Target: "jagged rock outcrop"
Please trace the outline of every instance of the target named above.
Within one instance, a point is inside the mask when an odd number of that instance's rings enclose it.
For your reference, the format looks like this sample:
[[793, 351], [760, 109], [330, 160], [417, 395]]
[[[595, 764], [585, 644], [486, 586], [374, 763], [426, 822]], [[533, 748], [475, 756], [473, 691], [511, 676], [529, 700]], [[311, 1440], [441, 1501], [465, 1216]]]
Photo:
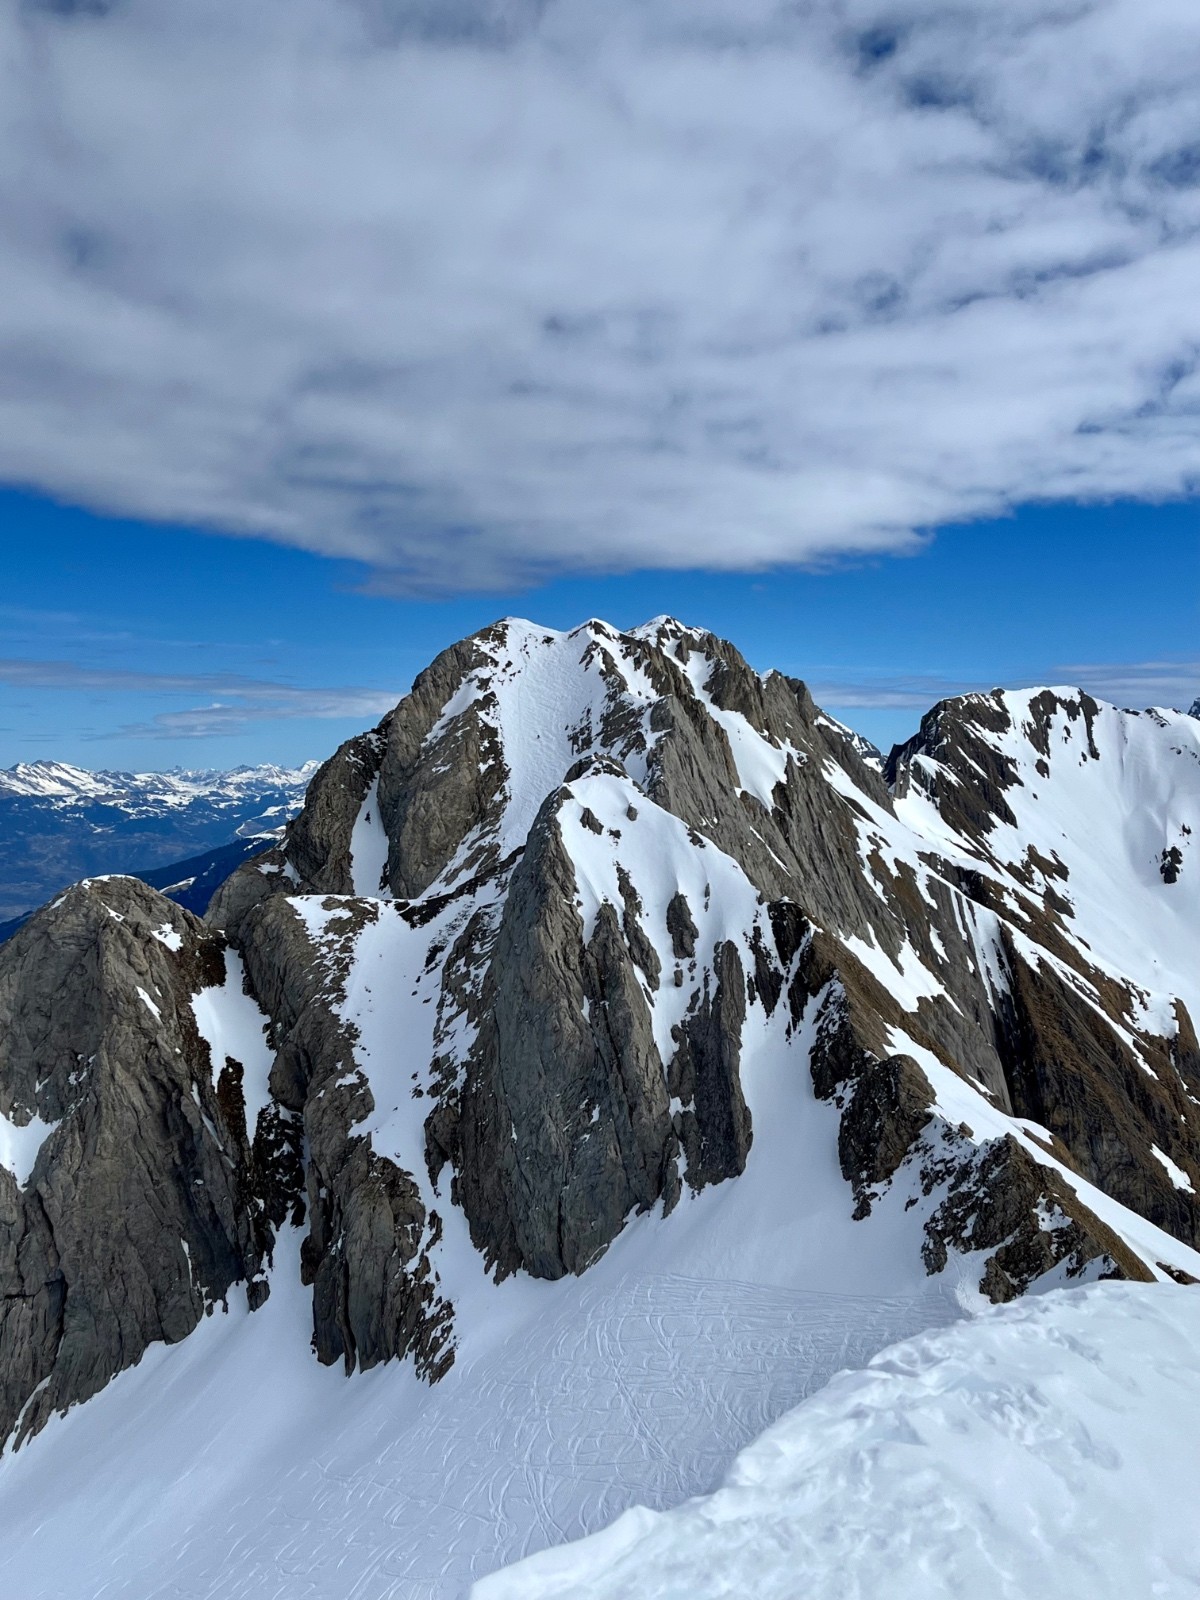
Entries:
[[677, 1047], [668, 1067], [668, 1087], [684, 1108], [680, 1120], [680, 1138], [686, 1158], [685, 1179], [694, 1190], [738, 1175], [744, 1168], [752, 1139], [752, 1123], [740, 1080], [741, 1033], [746, 1014], [746, 981], [738, 951], [730, 940], [715, 947], [696, 1003], [674, 1032]]
[[1034, 967], [1017, 953], [1007, 929], [1003, 936], [1009, 987], [1001, 1012], [1004, 1035], [1003, 1052], [1014, 1112], [1042, 1125], [1067, 1148], [1074, 1166], [1098, 1187], [1175, 1236], [1200, 1245], [1200, 1211], [1191, 1195], [1168, 1176], [1168, 1167], [1149, 1153], [1157, 1149], [1200, 1190], [1200, 1162], [1189, 1114], [1200, 1096], [1200, 1056], [1191, 1019], [1181, 1001], [1176, 1001], [1176, 1031], [1168, 1036], [1148, 1034], [1133, 1042], [1118, 1020], [1123, 1010], [1121, 993], [1108, 997], [1115, 1019], [1043, 959]]
[[577, 907], [574, 873], [558, 823], [558, 794], [543, 807], [513, 878], [482, 991], [479, 1036], [469, 1056], [458, 1111], [458, 1191], [477, 1245], [502, 1275], [522, 1267], [544, 1278], [583, 1270], [617, 1233], [629, 1212], [679, 1194], [674, 1162], [678, 1147], [650, 1013], [614, 906], [603, 905], [588, 939]]
[[356, 885], [353, 860], [354, 826], [377, 782], [389, 723], [386, 717], [378, 728], [348, 741], [317, 770], [309, 785], [303, 809], [289, 830], [287, 856], [299, 881], [330, 894], [379, 893], [381, 881]]
[[0, 952], [0, 1113], [23, 1140], [26, 1158], [17, 1171], [0, 1165], [0, 1435], [34, 1432], [54, 1410], [88, 1396], [157, 1340], [178, 1341], [241, 1280], [267, 1287], [260, 1274], [270, 1252], [272, 1222], [281, 1222], [290, 1154], [277, 1126], [246, 1127], [243, 1062], [214, 1061], [191, 1004], [197, 995], [227, 983], [224, 942], [188, 913], [134, 878], [84, 881], [36, 916]]
[[[776, 673], [759, 679], [730, 645], [665, 620], [627, 636], [595, 623], [567, 637], [502, 624], [443, 654], [389, 721], [378, 781], [392, 893], [427, 898], [432, 915], [447, 893], [491, 900], [463, 917], [443, 963], [440, 1026], [463, 1017], [473, 1042], [455, 1060], [443, 1055], [425, 1136], [432, 1172], [449, 1162], [477, 1244], [499, 1272], [580, 1270], [637, 1209], [740, 1172], [753, 1138], [738, 1063], [747, 1003], [772, 1011], [786, 984], [792, 1028], [819, 1012], [811, 1064], [816, 1092], [841, 1106], [840, 1162], [864, 1218], [933, 1124], [952, 1133], [910, 1048], [983, 1091], [994, 1110], [1042, 1124], [1056, 1157], [1185, 1239], [1194, 1239], [1194, 1208], [1154, 1149], [1186, 1177], [1194, 1158], [1181, 1114], [1188, 1088], [1190, 1021], [1182, 1001], [1174, 1039], [1126, 1046], [1130, 989], [1115, 1003], [1076, 937], [1060, 854], [1032, 841], [1016, 862], [1005, 856], [1017, 796], [1064, 765], [1101, 761], [1095, 730], [1108, 712], [1088, 695], [1040, 691], [1015, 710], [1003, 694], [943, 703], [886, 763], [817, 709], [803, 685]], [[530, 766], [550, 789], [565, 778], [578, 802], [589, 779], [606, 775], [623, 785], [630, 828], [664, 813], [735, 863], [757, 903], [768, 902], [773, 939], [749, 919], [743, 940], [704, 944], [687, 895], [674, 885], [658, 945], [646, 935], [638, 871], [618, 861], [612, 892], [585, 947], [572, 856], [554, 823], [568, 791], [515, 819], [514, 792], [528, 788]], [[534, 730], [532, 745], [558, 740], [558, 765], [519, 737], [521, 695], [534, 702], [552, 674], [592, 681], [555, 704], [579, 720]], [[618, 1137], [612, 1108], [623, 1096], [622, 1063], [641, 1087], [649, 1143]], [[1059, 1177], [1022, 1146], [1042, 1185], [1022, 1180], [1024, 1225], [1036, 1232]], [[592, 997], [619, 973], [621, 1035], [606, 1047], [593, 1028]], [[962, 1143], [955, 1194], [1016, 1169], [977, 1158], [979, 1139]], [[672, 1115], [664, 1118], [653, 1041], [659, 982], [680, 993], [677, 1014], [656, 1039]], [[1085, 1205], [1066, 1201], [1087, 1239], [1077, 1259], [1124, 1263], [1097, 1235]], [[580, 813], [584, 853], [623, 828], [587, 803]], [[933, 841], [896, 814], [900, 806], [932, 805], [941, 830]], [[1163, 1093], [1133, 1082], [1144, 1051], [1159, 1052]], [[356, 811], [346, 805], [331, 855], [347, 860]], [[1090, 990], [1085, 1002], [1058, 976], [1064, 961]], [[1091, 1044], [1063, 1048], [1085, 1017]], [[1079, 1048], [1092, 1063], [1086, 1072], [1067, 1065]], [[943, 1152], [939, 1184], [953, 1187]], [[1098, 1161], [1092, 1144], [1121, 1153]]]
[[436, 1293], [427, 1257], [428, 1243], [439, 1235], [439, 1218], [427, 1210], [412, 1176], [375, 1150], [360, 1127], [376, 1108], [370, 1086], [355, 1057], [356, 1027], [342, 1014], [355, 937], [380, 916], [379, 904], [360, 899], [323, 897], [328, 915], [317, 934], [287, 898], [276, 895], [265, 898], [241, 923], [241, 945], [250, 981], [271, 1015], [275, 1056], [269, 1081], [273, 1097], [300, 1121], [306, 1152], [306, 1195], [309, 1230], [300, 1258], [304, 1280], [313, 1287], [313, 1346], [322, 1362], [342, 1361], [349, 1370], [411, 1353], [421, 1372], [436, 1377], [447, 1365], [450, 1309]]
[[[457, 1286], [523, 1272], [550, 1279], [585, 1271], [640, 1214], [682, 1210], [688, 1196], [736, 1178], [756, 1159], [755, 1078], [782, 1074], [811, 1086], [813, 1118], [830, 1116], [847, 1213], [908, 1239], [916, 1270], [965, 1272], [994, 1300], [1070, 1277], [1186, 1275], [1198, 1233], [1200, 1061], [1194, 952], [1200, 924], [1191, 846], [1200, 822], [1200, 728], [1176, 713], [1123, 714], [1075, 691], [968, 697], [938, 706], [888, 762], [820, 711], [800, 681], [752, 672], [733, 646], [664, 618], [625, 635], [597, 621], [566, 635], [508, 621], [444, 651], [379, 727], [348, 741], [320, 770], [281, 845], [237, 871], [212, 902], [208, 931], [171, 921], [182, 943], [159, 957], [146, 906], [117, 923], [92, 886], [76, 966], [58, 973], [79, 1031], [93, 1017], [118, 1102], [149, 1093], [156, 1108], [153, 1135], [130, 1132], [136, 1170], [166, 1171], [160, 1140], [191, 1138], [189, 1161], [161, 1178], [166, 1194], [205, 1189], [202, 1221], [149, 1212], [166, 1261], [187, 1250], [198, 1275], [183, 1288], [160, 1267], [135, 1339], [179, 1336], [240, 1277], [255, 1284], [275, 1226], [303, 1214], [316, 1356], [352, 1368], [404, 1356], [434, 1379], [453, 1361]], [[26, 1188], [0, 1171], [0, 1202], [16, 1217], [10, 1282], [41, 1285], [16, 1324], [11, 1413], [54, 1371], [23, 1426], [96, 1386], [125, 1358], [101, 1340], [83, 1378], [60, 1351], [61, 1220], [42, 1237], [41, 1197], [78, 1168], [61, 1125]], [[186, 1023], [197, 973], [226, 963], [228, 943], [270, 1028], [256, 1130], [238, 1131], [236, 1074], [212, 1074]], [[0, 1057], [0, 1107], [56, 1118], [57, 1049], [25, 1028]], [[0, 974], [0, 1017], [45, 996], [23, 944]], [[1113, 1200], [1162, 1229], [1152, 1251], [1123, 1234]], [[123, 954], [94, 974], [82, 948], [114, 949]], [[139, 984], [163, 1014], [150, 1030]]]
[[1006, 1303], [1024, 1292], [1033, 1283], [1059, 1268], [1063, 1281], [1079, 1278], [1089, 1266], [1099, 1265], [1101, 1276], [1152, 1282], [1154, 1275], [1143, 1261], [1074, 1194], [1059, 1176], [1034, 1159], [1010, 1134], [992, 1141], [967, 1157], [939, 1163], [937, 1157], [925, 1168], [926, 1182], [945, 1196], [926, 1224], [924, 1258], [931, 1274], [945, 1269], [951, 1248], [965, 1253], [988, 1252], [979, 1287], [993, 1303]]

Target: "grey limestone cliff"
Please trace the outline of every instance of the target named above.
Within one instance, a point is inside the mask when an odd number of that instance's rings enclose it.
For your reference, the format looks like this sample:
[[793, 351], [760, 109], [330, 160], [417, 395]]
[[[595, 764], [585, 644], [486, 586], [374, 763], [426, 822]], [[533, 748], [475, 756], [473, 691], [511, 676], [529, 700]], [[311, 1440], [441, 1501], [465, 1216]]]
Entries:
[[[215, 897], [206, 925], [126, 879], [83, 884], [37, 917], [0, 954], [0, 1109], [15, 1129], [47, 1128], [28, 1174], [0, 1169], [0, 1433], [34, 1430], [53, 1410], [91, 1393], [155, 1339], [179, 1340], [240, 1281], [258, 1303], [276, 1227], [302, 1221], [316, 1357], [353, 1369], [404, 1356], [434, 1380], [453, 1362], [456, 1309], [443, 1275], [445, 1230], [454, 1210], [488, 1272], [553, 1278], [586, 1271], [636, 1216], [738, 1176], [756, 1156], [746, 1060], [766, 1037], [836, 1113], [846, 1208], [866, 1226], [893, 1195], [917, 1212], [924, 1269], [969, 1260], [985, 1294], [1007, 1300], [1047, 1274], [1147, 1276], [1150, 1266], [1076, 1192], [1083, 1179], [1180, 1240], [1196, 1242], [1200, 1161], [1189, 1110], [1200, 1089], [1200, 1053], [1184, 1000], [1169, 1014], [1096, 962], [1074, 921], [1074, 879], [1048, 847], [1007, 856], [1026, 791], [1064, 765], [1062, 728], [1074, 729], [1069, 771], [1091, 771], [1101, 715], [1089, 697], [1034, 697], [1021, 728], [1001, 696], [944, 703], [888, 762], [819, 710], [799, 680], [754, 672], [731, 645], [665, 619], [627, 635], [595, 622], [568, 635], [501, 623], [442, 653], [380, 726], [349, 741], [321, 768], [280, 846], [241, 867]], [[195, 1024], [194, 995], [224, 981], [231, 949], [270, 1028], [266, 1106], [249, 1129], [238, 1062], [214, 1062]], [[941, 1109], [947, 1084], [976, 1099], [982, 1131]], [[1190, 892], [1186, 867], [1161, 892]], [[913, 797], [938, 824], [920, 832]]]
[[117, 878], [82, 882], [36, 916], [0, 953], [0, 1110], [12, 1125], [42, 1135], [27, 1174], [0, 1167], [0, 1434], [34, 1431], [52, 1411], [91, 1394], [155, 1340], [181, 1340], [238, 1280], [257, 1281], [272, 1244], [263, 1177], [287, 1159], [265, 1130], [258, 1167], [235, 1066], [213, 1062], [190, 1005], [199, 990], [225, 982], [223, 943], [192, 916], [135, 879]]

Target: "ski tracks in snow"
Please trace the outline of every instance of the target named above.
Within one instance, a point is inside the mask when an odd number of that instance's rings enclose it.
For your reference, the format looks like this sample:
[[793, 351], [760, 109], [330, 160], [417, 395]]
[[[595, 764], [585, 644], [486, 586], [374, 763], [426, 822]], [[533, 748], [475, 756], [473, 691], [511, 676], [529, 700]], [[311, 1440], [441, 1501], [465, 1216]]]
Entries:
[[289, 1464], [273, 1488], [256, 1482], [175, 1549], [169, 1579], [157, 1560], [114, 1574], [89, 1592], [98, 1600], [459, 1600], [474, 1579], [525, 1555], [604, 1527], [632, 1504], [663, 1509], [717, 1488], [737, 1452], [840, 1369], [861, 1367], [885, 1345], [956, 1316], [952, 1302], [937, 1290], [911, 1297], [873, 1299], [678, 1276], [633, 1276], [593, 1289], [583, 1282], [564, 1313], [535, 1322], [455, 1371], [415, 1407], [389, 1417], [384, 1405], [366, 1455], [360, 1426], [312, 1438], [312, 1454]]

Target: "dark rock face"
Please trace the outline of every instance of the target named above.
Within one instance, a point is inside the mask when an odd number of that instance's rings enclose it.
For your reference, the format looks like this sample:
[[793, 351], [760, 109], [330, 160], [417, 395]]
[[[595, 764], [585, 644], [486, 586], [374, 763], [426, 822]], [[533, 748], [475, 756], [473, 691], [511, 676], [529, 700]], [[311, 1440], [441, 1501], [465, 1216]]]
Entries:
[[698, 1004], [679, 1027], [676, 1052], [669, 1066], [669, 1082], [673, 1095], [683, 1103], [680, 1136], [687, 1159], [685, 1178], [696, 1189], [743, 1172], [752, 1139], [751, 1119], [742, 1090], [739, 1071], [742, 1027], [746, 1017], [746, 985], [736, 947], [726, 940], [714, 953], [711, 977], [707, 970]]
[[[195, 993], [225, 980], [223, 942], [190, 915], [135, 879], [83, 882], [37, 916], [0, 952], [0, 1111], [19, 1127], [35, 1117], [51, 1125], [24, 1184], [0, 1166], [0, 1434], [33, 1432], [56, 1410], [93, 1393], [155, 1340], [178, 1341], [240, 1280], [256, 1279], [271, 1244], [269, 1220], [254, 1202], [264, 1188], [232, 1073], [221, 1087], [190, 1006]], [[286, 1169], [286, 1156], [264, 1132], [263, 1165]]]
[[[1013, 1299], [1044, 1274], [1061, 1266], [1068, 1281], [1098, 1261], [1102, 1276], [1148, 1280], [1153, 1276], [1114, 1232], [1102, 1223], [1054, 1170], [1039, 1162], [1010, 1136], [975, 1145], [967, 1128], [952, 1129], [937, 1117], [932, 1088], [917, 1063], [903, 1055], [880, 1060], [862, 1042], [856, 1002], [837, 975], [825, 973], [825, 986], [818, 991], [815, 1043], [811, 1059], [815, 1087], [822, 1098], [833, 1099], [842, 1109], [838, 1145], [841, 1170], [856, 1194], [855, 1218], [866, 1219], [890, 1181], [908, 1167], [921, 1194], [936, 1201], [926, 1219], [923, 1258], [930, 1273], [944, 1271], [952, 1253], [989, 1252], [978, 1287], [995, 1303]], [[1054, 1153], [1071, 1159], [1061, 1145]]]
[[234, 943], [238, 943], [242, 926], [247, 916], [261, 901], [275, 894], [284, 894], [295, 890], [299, 879], [287, 859], [284, 847], [270, 849], [246, 863], [227, 878], [214, 894], [205, 917], [208, 926], [224, 934]]
[[[892, 750], [885, 765], [885, 777], [899, 798], [914, 784], [920, 784], [953, 828], [979, 838], [989, 833], [1000, 823], [1016, 823], [1004, 795], [1019, 779], [1011, 764], [980, 733], [1006, 732], [1011, 719], [999, 695], [986, 696], [974, 695], [938, 703], [922, 720], [917, 736]], [[946, 773], [914, 763], [914, 756], [931, 756]], [[971, 783], [957, 782], [957, 774], [968, 765], [973, 769]]]
[[[487, 716], [495, 704], [486, 687], [457, 714], [441, 719], [456, 694], [489, 663], [479, 641], [471, 638], [442, 653], [416, 681], [399, 714], [392, 717], [379, 775], [379, 803], [389, 840], [388, 877], [392, 894], [408, 899], [424, 893], [442, 873], [474, 830], [483, 828], [495, 811], [506, 774], [499, 742]], [[483, 843], [462, 862], [462, 875], [468, 876], [498, 862], [493, 850]]]
[[[1003, 694], [943, 702], [888, 762], [817, 709], [802, 682], [753, 672], [731, 645], [666, 620], [624, 636], [598, 622], [567, 636], [501, 623], [442, 653], [380, 727], [345, 743], [317, 774], [280, 847], [244, 865], [217, 893], [205, 928], [142, 887], [85, 885], [36, 919], [0, 956], [0, 1108], [19, 1126], [33, 1113], [53, 1124], [26, 1184], [0, 1170], [0, 1430], [37, 1427], [53, 1408], [90, 1393], [156, 1338], [179, 1338], [239, 1280], [257, 1304], [275, 1227], [306, 1220], [302, 1259], [317, 1358], [353, 1369], [404, 1356], [435, 1380], [454, 1359], [454, 1308], [442, 1279], [445, 1221], [457, 1205], [490, 1272], [557, 1278], [586, 1270], [635, 1216], [741, 1174], [756, 1152], [742, 1064], [767, 1035], [838, 1114], [837, 1150], [847, 1208], [869, 1228], [880, 1205], [914, 1208], [914, 1252], [933, 1273], [967, 1261], [986, 1295], [1007, 1300], [1049, 1274], [1146, 1276], [1146, 1262], [1079, 1199], [1069, 1179], [1078, 1174], [1181, 1240], [1199, 1242], [1200, 1149], [1191, 1130], [1192, 1097], [1200, 1100], [1200, 1050], [1185, 1004], [1153, 1026], [1149, 1001], [1094, 960], [1075, 926], [1075, 884], [1053, 838], [1006, 856], [1025, 796], [1055, 773], [1100, 765], [1102, 708], [1087, 696], [1030, 695], [1020, 728]], [[228, 940], [271, 1027], [270, 1105], [247, 1130], [240, 1063], [209, 1063], [190, 997], [222, 976]], [[1156, 891], [1187, 895], [1190, 824], [1180, 817], [1146, 860]], [[401, 995], [382, 1041], [358, 992], [369, 947], [373, 983]], [[988, 1119], [979, 1132], [940, 1109], [967, 1095]], [[939, 823], [926, 835], [904, 820], [905, 802], [918, 794]], [[395, 1133], [384, 1141], [379, 1117], [401, 1099]]]
[[[300, 880], [322, 893], [347, 895], [355, 893], [351, 857], [352, 832], [371, 786], [378, 776], [390, 719], [385, 718], [377, 729], [346, 742], [315, 774], [308, 789], [304, 808], [288, 829], [287, 856]], [[381, 885], [375, 884], [371, 890], [376, 893]]]
[[1098, 1187], [1176, 1237], [1200, 1244], [1200, 1211], [1195, 1194], [1179, 1188], [1151, 1152], [1156, 1146], [1190, 1177], [1195, 1190], [1200, 1191], [1200, 1153], [1188, 1133], [1190, 1112], [1200, 1091], [1200, 1080], [1191, 1018], [1177, 1001], [1178, 1032], [1171, 1040], [1146, 1040], [1151, 1067], [1133, 1051], [1114, 1025], [1128, 1001], [1111, 982], [1106, 998], [1114, 1018], [1081, 996], [1046, 962], [1035, 969], [1017, 953], [1010, 935], [1005, 935], [1010, 988], [1002, 1013], [1005, 1065], [1015, 1113], [1041, 1124], [1066, 1147], [1074, 1167]]
[[500, 1275], [522, 1267], [540, 1277], [582, 1271], [614, 1238], [629, 1212], [679, 1194], [673, 1159], [678, 1147], [650, 1016], [613, 906], [603, 906], [586, 947], [576, 906], [574, 873], [555, 817], [557, 796], [542, 810], [512, 884], [482, 993], [482, 1021], [475, 1050], [470, 1057], [458, 1115], [458, 1191], [476, 1243]]
[[1152, 1281], [1152, 1274], [1113, 1233], [1071, 1192], [1060, 1177], [1035, 1161], [1011, 1136], [991, 1142], [955, 1168], [942, 1203], [926, 1225], [925, 1262], [932, 1273], [945, 1268], [949, 1247], [968, 1252], [992, 1250], [979, 1286], [994, 1303], [1006, 1303], [1023, 1293], [1033, 1281], [1060, 1265], [1066, 1278], [1079, 1277], [1092, 1262], [1099, 1262], [1102, 1277]]
[[890, 1181], [933, 1116], [934, 1092], [916, 1062], [906, 1056], [897, 1056], [878, 1063], [871, 1062], [857, 1078], [839, 1127], [839, 1158], [843, 1173], [854, 1186], [859, 1199], [858, 1213], [869, 1215], [870, 1204], [867, 1190]]
[[666, 925], [671, 938], [672, 953], [677, 961], [694, 957], [698, 932], [685, 896], [677, 891], [672, 897], [667, 908]]
[[306, 1195], [310, 1229], [302, 1250], [302, 1274], [314, 1292], [314, 1348], [322, 1362], [342, 1361], [348, 1371], [411, 1353], [420, 1371], [435, 1377], [448, 1365], [450, 1308], [436, 1292], [426, 1253], [440, 1232], [439, 1219], [427, 1212], [411, 1175], [372, 1150], [369, 1139], [354, 1130], [375, 1109], [371, 1090], [354, 1056], [355, 1030], [338, 1015], [356, 934], [380, 913], [378, 905], [365, 900], [328, 898], [337, 914], [326, 924], [324, 944], [319, 949], [291, 902], [279, 895], [267, 897], [245, 917], [240, 933], [248, 977], [274, 1020], [275, 1059], [270, 1088], [281, 1104], [300, 1117], [307, 1151]]

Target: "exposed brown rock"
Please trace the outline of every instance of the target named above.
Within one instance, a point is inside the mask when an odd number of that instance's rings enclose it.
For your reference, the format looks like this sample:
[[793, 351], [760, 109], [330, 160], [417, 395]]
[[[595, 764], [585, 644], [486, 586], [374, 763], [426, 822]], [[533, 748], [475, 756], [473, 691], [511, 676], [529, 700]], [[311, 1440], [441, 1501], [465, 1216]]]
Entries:
[[931, 1273], [945, 1269], [949, 1248], [965, 1253], [990, 1251], [979, 1286], [994, 1303], [1015, 1299], [1044, 1274], [1061, 1265], [1067, 1279], [1080, 1276], [1092, 1262], [1101, 1262], [1100, 1277], [1152, 1281], [1154, 1275], [1070, 1190], [1058, 1174], [1036, 1162], [1011, 1135], [988, 1143], [954, 1170], [944, 1199], [926, 1224], [925, 1264]]

